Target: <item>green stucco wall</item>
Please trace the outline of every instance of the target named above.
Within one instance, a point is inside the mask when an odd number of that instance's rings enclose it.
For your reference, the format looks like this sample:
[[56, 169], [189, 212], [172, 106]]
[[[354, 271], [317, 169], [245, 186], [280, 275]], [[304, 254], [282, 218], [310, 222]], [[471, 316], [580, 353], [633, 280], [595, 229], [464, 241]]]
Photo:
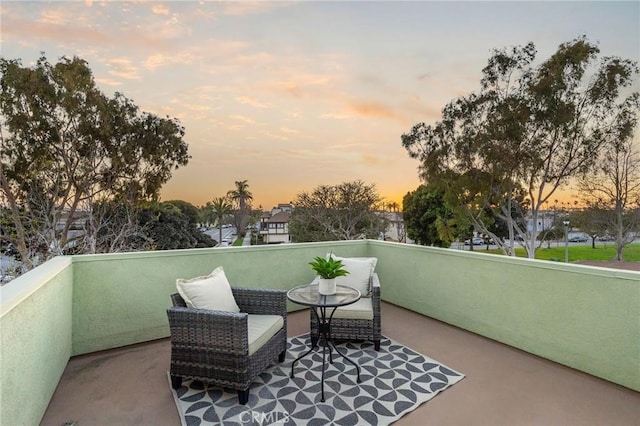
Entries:
[[[287, 289], [310, 282], [313, 278], [313, 273], [308, 264], [315, 256], [322, 256], [331, 250], [344, 256], [362, 256], [366, 254], [367, 241], [354, 242], [316, 243], [289, 245], [215, 248], [102, 255], [74, 256], [73, 327], [73, 354], [77, 355], [169, 336], [166, 310], [170, 305], [169, 295], [176, 291], [175, 283], [177, 278], [190, 278], [208, 274], [218, 266], [222, 266], [232, 286]], [[290, 304], [289, 309], [300, 309], [300, 306]]]
[[487, 254], [371, 241], [368, 254], [379, 258], [377, 270], [382, 284], [382, 296], [384, 300], [557, 362], [640, 391], [640, 273]]
[[[623, 271], [375, 241], [352, 241], [247, 247], [240, 247], [66, 257], [56, 258], [0, 288], [0, 425], [38, 424], [62, 374], [70, 356], [142, 342], [169, 336], [165, 309], [170, 305], [169, 295], [175, 291], [175, 279], [207, 274], [222, 265], [233, 286], [287, 289], [310, 282], [314, 275], [308, 264], [316, 256], [322, 256], [331, 251], [341, 256], [373, 256], [378, 258], [377, 271], [380, 278], [384, 300], [636, 390], [640, 392], [640, 273]], [[302, 307], [290, 304], [291, 311]]]
[[0, 288], [0, 303], [2, 307], [0, 315], [0, 426], [37, 425], [43, 416], [71, 355], [71, 327], [72, 283], [73, 275], [71, 259], [60, 257], [46, 263]]

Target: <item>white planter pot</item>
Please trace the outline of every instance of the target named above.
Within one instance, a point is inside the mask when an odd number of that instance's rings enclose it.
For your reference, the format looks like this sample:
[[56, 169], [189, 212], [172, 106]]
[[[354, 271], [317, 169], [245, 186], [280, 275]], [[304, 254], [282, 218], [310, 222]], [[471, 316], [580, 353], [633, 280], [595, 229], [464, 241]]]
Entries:
[[326, 279], [320, 278], [319, 281], [319, 293], [323, 295], [332, 295], [336, 293], [336, 279]]

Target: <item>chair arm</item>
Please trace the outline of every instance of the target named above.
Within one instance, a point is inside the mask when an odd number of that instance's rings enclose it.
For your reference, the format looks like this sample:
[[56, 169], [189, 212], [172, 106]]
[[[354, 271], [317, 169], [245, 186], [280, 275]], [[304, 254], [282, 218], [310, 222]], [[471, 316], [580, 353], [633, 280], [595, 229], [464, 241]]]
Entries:
[[172, 307], [167, 309], [172, 345], [207, 348], [214, 348], [218, 352], [227, 352], [248, 353], [248, 314], [181, 307]]
[[232, 287], [232, 291], [237, 304], [242, 312], [246, 312], [251, 314], [274, 315], [282, 315], [286, 320], [287, 310], [287, 304], [286, 291], [282, 290], [268, 289], [244, 288]]
[[376, 291], [376, 287], [379, 294], [380, 290], [380, 283], [378, 275], [375, 271], [371, 277], [371, 283], [372, 291]]
[[372, 289], [372, 293], [371, 295], [373, 302], [379, 306], [380, 302], [381, 294], [381, 287], [379, 279], [377, 273], [374, 273], [371, 278]]

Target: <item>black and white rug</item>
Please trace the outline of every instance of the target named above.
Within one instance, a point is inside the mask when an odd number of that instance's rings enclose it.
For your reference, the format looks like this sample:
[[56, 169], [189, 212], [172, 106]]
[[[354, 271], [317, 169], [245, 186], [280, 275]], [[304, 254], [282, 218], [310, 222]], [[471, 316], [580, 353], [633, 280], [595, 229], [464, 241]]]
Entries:
[[388, 425], [465, 377], [461, 374], [428, 357], [387, 338], [383, 338], [380, 351], [376, 352], [370, 342], [339, 344], [338, 348], [361, 367], [361, 383], [356, 383], [356, 369], [334, 352], [333, 364], [328, 364], [325, 373], [325, 402], [321, 402], [320, 381], [322, 366], [322, 346], [295, 364], [293, 380], [290, 375], [292, 361], [309, 349], [310, 342], [308, 334], [288, 339], [287, 360], [269, 368], [252, 384], [248, 403], [243, 406], [238, 403], [237, 392], [207, 385], [197, 381], [184, 380], [181, 388], [172, 391], [183, 425], [264, 425], [275, 424], [298, 425]]

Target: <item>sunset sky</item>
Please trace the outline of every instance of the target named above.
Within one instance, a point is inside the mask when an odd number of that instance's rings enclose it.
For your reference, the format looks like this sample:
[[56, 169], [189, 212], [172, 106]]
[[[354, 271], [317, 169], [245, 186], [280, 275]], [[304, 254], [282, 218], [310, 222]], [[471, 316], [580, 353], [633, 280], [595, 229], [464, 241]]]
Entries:
[[600, 46], [602, 54], [640, 60], [640, 2], [362, 2], [212, 2], [206, 1], [140, 2], [90, 1], [14, 2], [1, 1], [1, 55], [7, 59], [21, 59], [24, 65], [32, 65], [43, 51], [51, 63], [60, 57], [77, 55], [87, 61], [101, 90], [109, 96], [119, 90], [146, 112], [180, 118], [192, 158], [187, 166], [176, 171], [162, 192], [162, 200], [181, 199], [200, 205], [233, 189], [235, 180], [247, 180], [254, 197], [253, 205], [269, 209], [321, 184], [334, 184], [359, 179], [376, 186], [381, 197], [400, 203], [404, 194], [418, 187], [417, 161], [409, 158], [399, 138], [418, 122], [432, 123], [439, 119], [441, 107], [454, 98], [479, 89], [480, 73], [493, 49], [535, 42], [539, 60], [546, 59], [559, 45], [583, 34]]

